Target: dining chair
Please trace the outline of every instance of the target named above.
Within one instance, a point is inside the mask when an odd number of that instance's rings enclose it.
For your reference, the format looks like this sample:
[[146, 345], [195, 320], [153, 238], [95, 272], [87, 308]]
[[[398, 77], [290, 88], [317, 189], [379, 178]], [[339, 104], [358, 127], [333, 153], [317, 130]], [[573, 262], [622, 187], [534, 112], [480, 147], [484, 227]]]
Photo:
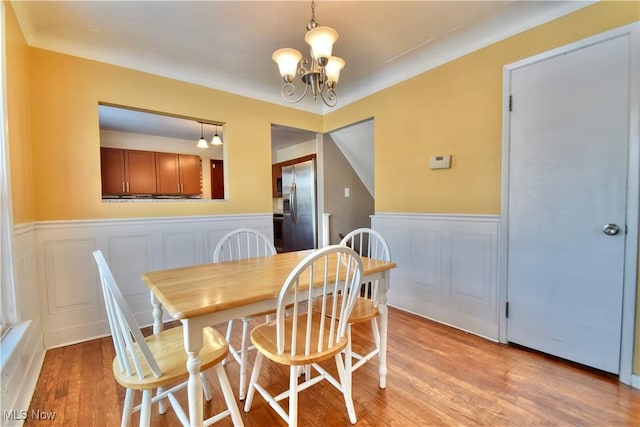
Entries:
[[[275, 320], [255, 327], [251, 333], [251, 341], [258, 351], [252, 372], [244, 408], [245, 412], [250, 411], [256, 390], [289, 426], [296, 426], [298, 422], [298, 393], [325, 379], [343, 394], [350, 422], [354, 425], [357, 420], [351, 392], [350, 342], [347, 337], [348, 318], [358, 296], [363, 261], [356, 252], [346, 246], [334, 245], [313, 251], [295, 267], [288, 276], [279, 293]], [[289, 367], [289, 389], [281, 393], [272, 395], [266, 388], [266, 382], [262, 384], [258, 382], [265, 357], [274, 362]], [[335, 358], [338, 380], [318, 363], [331, 358]], [[309, 368], [304, 380], [299, 383], [299, 374], [302, 368]], [[319, 301], [320, 312], [315, 312], [309, 301]], [[288, 412], [280, 405], [279, 401], [289, 398]], [[329, 298], [335, 294], [341, 294], [343, 298]], [[343, 351], [346, 357], [343, 362], [342, 355]], [[322, 399], [315, 404], [322, 405]], [[318, 375], [314, 376], [311, 367]]]
[[[270, 239], [258, 231], [248, 228], [238, 228], [224, 235], [215, 247], [212, 258], [213, 262], [221, 262], [238, 260], [257, 257], [271, 256], [276, 254], [276, 249]], [[239, 399], [244, 400], [246, 392], [247, 375], [248, 371], [247, 364], [248, 352], [254, 349], [249, 343], [249, 323], [252, 319], [263, 316], [267, 316], [274, 311], [267, 313], [258, 313], [238, 319], [242, 321], [242, 330], [241, 341], [239, 351], [232, 343], [233, 319], [228, 321], [226, 333], [226, 339], [229, 344], [229, 353], [239, 364]]]
[[[182, 425], [189, 425], [188, 417], [175, 396], [176, 392], [186, 387], [189, 374], [186, 367], [187, 357], [183, 343], [183, 332], [182, 327], [171, 328], [145, 338], [112, 273], [101, 251], [92, 252], [98, 267], [108, 319], [116, 354], [113, 363], [113, 373], [116, 381], [126, 389], [124, 405], [121, 421], [121, 427], [128, 426], [134, 412], [140, 411], [139, 426], [149, 426], [151, 415], [151, 404], [159, 403], [161, 413], [165, 412], [164, 406], [165, 398], [169, 401]], [[243, 426], [242, 420], [226, 372], [221, 363], [228, 354], [228, 345], [224, 337], [212, 328], [204, 328], [203, 348], [200, 353], [201, 361], [201, 372], [212, 367], [217, 375], [227, 407], [228, 408], [207, 420], [207, 426], [230, 415], [235, 426]], [[141, 402], [137, 406], [133, 405], [136, 390], [142, 392]], [[154, 389], [158, 389], [156, 395], [152, 396]], [[206, 395], [207, 400], [211, 399], [210, 394]]]
[[[380, 348], [380, 337], [378, 325], [379, 314], [377, 297], [378, 289], [378, 280], [370, 282], [362, 283], [360, 291], [360, 295], [357, 299], [353, 310], [350, 315], [348, 330], [348, 335], [351, 340], [351, 325], [370, 321], [375, 347], [366, 354], [362, 355], [352, 350], [351, 355], [357, 361], [352, 366], [352, 371], [355, 371], [374, 357], [379, 354]], [[364, 257], [386, 261], [391, 261], [390, 250], [388, 244], [380, 233], [370, 228], [359, 228], [352, 231], [342, 238], [340, 245], [344, 245], [353, 249], [360, 255]]]

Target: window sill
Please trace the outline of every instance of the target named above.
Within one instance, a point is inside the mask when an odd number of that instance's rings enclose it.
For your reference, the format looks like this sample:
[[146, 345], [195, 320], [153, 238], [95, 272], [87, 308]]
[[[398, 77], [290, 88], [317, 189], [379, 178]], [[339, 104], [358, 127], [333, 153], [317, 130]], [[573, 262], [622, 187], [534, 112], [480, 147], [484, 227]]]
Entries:
[[10, 327], [9, 331], [3, 336], [0, 343], [1, 355], [0, 370], [3, 370], [8, 361], [10, 360], [24, 338], [31, 321], [24, 321]]

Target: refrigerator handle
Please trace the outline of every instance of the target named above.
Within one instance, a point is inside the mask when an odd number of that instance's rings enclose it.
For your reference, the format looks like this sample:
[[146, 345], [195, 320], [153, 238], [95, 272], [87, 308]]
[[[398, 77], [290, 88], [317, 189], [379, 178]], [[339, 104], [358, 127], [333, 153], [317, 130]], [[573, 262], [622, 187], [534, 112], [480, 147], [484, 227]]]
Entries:
[[291, 212], [292, 222], [295, 223], [297, 222], [297, 195], [296, 191], [297, 191], [295, 182], [294, 181], [291, 185], [290, 196], [290, 208]]

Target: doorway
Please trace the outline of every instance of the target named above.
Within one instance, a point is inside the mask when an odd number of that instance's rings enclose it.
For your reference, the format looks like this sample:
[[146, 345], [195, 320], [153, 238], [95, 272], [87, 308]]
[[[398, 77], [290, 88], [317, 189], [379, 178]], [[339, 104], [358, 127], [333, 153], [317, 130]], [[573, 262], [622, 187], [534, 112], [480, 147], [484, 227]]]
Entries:
[[602, 370], [618, 374], [623, 381], [631, 376], [632, 352], [637, 259], [638, 172], [637, 119], [630, 113], [638, 103], [637, 88], [630, 78], [633, 44], [637, 42], [637, 27], [628, 27], [603, 34], [505, 67], [505, 88], [510, 108], [506, 108], [503, 189], [503, 242], [506, 249], [505, 294], [505, 340]]

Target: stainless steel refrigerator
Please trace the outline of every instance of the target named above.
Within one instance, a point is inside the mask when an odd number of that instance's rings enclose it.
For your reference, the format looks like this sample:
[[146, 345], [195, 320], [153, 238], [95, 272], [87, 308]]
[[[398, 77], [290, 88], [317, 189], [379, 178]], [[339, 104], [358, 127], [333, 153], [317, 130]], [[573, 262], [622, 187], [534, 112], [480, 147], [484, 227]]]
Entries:
[[317, 240], [316, 189], [315, 159], [282, 167], [283, 215], [283, 226], [282, 230], [283, 248], [285, 252], [308, 249], [315, 249]]

